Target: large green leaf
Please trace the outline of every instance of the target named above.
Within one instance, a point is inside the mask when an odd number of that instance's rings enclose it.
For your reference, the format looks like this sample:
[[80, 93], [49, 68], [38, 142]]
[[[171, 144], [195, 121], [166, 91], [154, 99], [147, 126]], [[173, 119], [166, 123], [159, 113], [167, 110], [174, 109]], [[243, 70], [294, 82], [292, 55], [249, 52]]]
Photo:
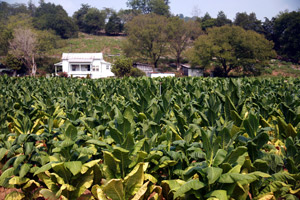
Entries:
[[259, 124], [259, 118], [254, 115], [255, 114], [250, 113], [248, 119], [244, 120], [243, 124], [246, 131], [251, 138], [254, 138], [256, 135], [258, 130]]
[[14, 176], [14, 168], [10, 168], [8, 169], [3, 172], [2, 173], [0, 177], [0, 186], [4, 186], [3, 185], [6, 179], [12, 176], [13, 174]]
[[212, 165], [216, 167], [220, 165], [225, 159], [227, 154], [227, 151], [223, 150], [224, 149], [219, 149], [216, 154], [213, 160], [213, 161]]
[[70, 199], [76, 199], [80, 197], [86, 190], [92, 186], [94, 178], [94, 173], [93, 169], [89, 169], [85, 174], [79, 174], [71, 179], [70, 184], [72, 184], [73, 187], [74, 185], [75, 191], [73, 192], [71, 192]]
[[190, 191], [195, 191], [199, 190], [207, 185], [205, 185], [205, 184], [197, 179], [196, 179], [188, 181], [184, 184], [174, 192], [174, 199], [176, 199], [178, 197], [184, 197], [186, 193], [187, 194]]
[[103, 190], [106, 195], [113, 200], [125, 200], [125, 194], [123, 186], [122, 180], [118, 179], [111, 179], [107, 184], [103, 186]]
[[221, 175], [223, 171], [223, 169], [214, 167], [208, 167], [206, 170], [206, 172], [208, 180], [208, 184], [212, 184], [216, 181], [218, 180]]
[[68, 123], [66, 128], [65, 135], [67, 138], [73, 141], [75, 141], [77, 136], [77, 128], [73, 125], [70, 123]]
[[207, 199], [208, 197], [208, 200], [216, 199], [221, 200], [226, 200], [228, 199], [227, 195], [227, 191], [225, 190], [215, 190], [205, 196]]
[[120, 169], [119, 164], [121, 161], [119, 159], [115, 158], [115, 156], [111, 153], [107, 151], [103, 151], [104, 163], [104, 164], [108, 166], [110, 170], [114, 173], [120, 173]]
[[95, 185], [93, 186], [91, 191], [94, 196], [95, 197], [99, 200], [107, 200], [106, 196], [103, 191], [99, 185]]
[[1, 148], [0, 151], [0, 162], [2, 160], [5, 155], [8, 151], [7, 149], [3, 148]]
[[140, 188], [142, 187], [144, 180], [144, 167], [145, 167], [148, 165], [144, 163], [139, 163], [124, 179], [124, 190], [127, 197], [129, 197], [137, 193]]
[[149, 181], [144, 184], [143, 185], [136, 193], [134, 197], [133, 196], [132, 200], [141, 200], [145, 194], [147, 192], [148, 188]]
[[82, 162], [80, 161], [71, 161], [69, 162], [64, 162], [64, 166], [71, 171], [71, 172], [74, 176], [76, 175], [81, 171], [82, 167]]
[[39, 168], [34, 174], [34, 176], [40, 173], [42, 173], [51, 169], [52, 168], [52, 164], [54, 163], [47, 163], [47, 164]]

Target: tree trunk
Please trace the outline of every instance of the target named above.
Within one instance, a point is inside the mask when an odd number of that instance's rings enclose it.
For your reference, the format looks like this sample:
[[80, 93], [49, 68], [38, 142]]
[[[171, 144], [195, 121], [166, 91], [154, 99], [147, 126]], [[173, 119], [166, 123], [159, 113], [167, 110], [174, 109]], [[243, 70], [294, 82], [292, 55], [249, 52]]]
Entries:
[[177, 71], [180, 71], [181, 70], [180, 61], [180, 56], [177, 55], [176, 61]]
[[31, 76], [36, 76], [37, 67], [34, 59], [34, 55], [32, 55], [32, 67]]

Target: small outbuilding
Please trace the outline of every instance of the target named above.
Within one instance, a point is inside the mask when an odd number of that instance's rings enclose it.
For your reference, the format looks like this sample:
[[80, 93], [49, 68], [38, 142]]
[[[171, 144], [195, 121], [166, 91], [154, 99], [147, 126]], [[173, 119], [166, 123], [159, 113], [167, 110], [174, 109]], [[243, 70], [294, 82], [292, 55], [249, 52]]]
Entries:
[[175, 77], [175, 73], [168, 72], [160, 73], [156, 72], [158, 73], [153, 72], [155, 73], [150, 73], [150, 77], [153, 78], [162, 77], [160, 78], [167, 77]]
[[142, 71], [147, 75], [145, 76], [150, 76], [150, 74], [154, 72], [154, 71], [151, 65], [143, 63], [135, 63], [134, 62], [133, 67], [138, 69]]
[[199, 67], [191, 67], [191, 65], [186, 64], [182, 64], [181, 67], [183, 74], [184, 75], [186, 76], [197, 77], [203, 76], [204, 72], [204, 69]]
[[83, 77], [98, 78], [113, 77], [114, 75], [111, 71], [111, 63], [104, 61], [102, 53], [63, 53], [62, 56], [62, 61], [58, 63], [54, 64], [55, 68], [55, 72], [57, 75], [57, 66], [62, 66], [62, 72], [67, 72], [68, 76], [77, 77]]

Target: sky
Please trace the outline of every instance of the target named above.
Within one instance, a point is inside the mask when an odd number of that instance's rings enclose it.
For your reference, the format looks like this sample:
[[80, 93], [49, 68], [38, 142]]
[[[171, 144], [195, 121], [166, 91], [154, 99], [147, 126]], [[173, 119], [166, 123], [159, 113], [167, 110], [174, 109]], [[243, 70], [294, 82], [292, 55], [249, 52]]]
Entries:
[[[279, 12], [287, 10], [292, 11], [300, 9], [300, 0], [170, 0], [170, 7], [171, 11], [174, 15], [181, 14], [190, 17], [196, 15], [200, 17], [204, 16], [206, 12], [215, 18], [219, 11], [224, 11], [228, 18], [233, 20], [237, 12], [244, 12], [248, 13], [255, 12], [258, 19], [262, 20], [266, 17], [270, 19], [275, 16], [279, 14]], [[126, 0], [45, 0], [46, 3], [50, 2], [57, 4], [62, 5], [69, 15], [70, 16], [81, 7], [81, 4], [88, 4], [92, 7], [95, 7], [99, 9], [108, 8], [112, 8], [116, 10], [127, 9]], [[11, 4], [16, 3], [23, 3], [27, 4], [28, 0], [3, 0]], [[31, 0], [36, 5], [38, 5], [39, 0]]]

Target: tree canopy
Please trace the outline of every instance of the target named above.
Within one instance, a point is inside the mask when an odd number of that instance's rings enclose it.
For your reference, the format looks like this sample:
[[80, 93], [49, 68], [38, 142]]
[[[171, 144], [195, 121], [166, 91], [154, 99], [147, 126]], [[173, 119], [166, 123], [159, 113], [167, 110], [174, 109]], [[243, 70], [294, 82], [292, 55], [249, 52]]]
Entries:
[[196, 39], [202, 32], [200, 27], [198, 23], [194, 21], [190, 21], [186, 22], [178, 17], [172, 17], [168, 19], [168, 28], [167, 26], [168, 41], [170, 46], [170, 50], [172, 54], [176, 57], [176, 62], [177, 68], [179, 71], [180, 67], [180, 63], [182, 54], [186, 49], [193, 41], [193, 39]]
[[155, 13], [155, 14], [167, 16], [170, 14], [169, 7], [169, 0], [128, 0], [127, 5], [129, 7], [134, 10], [139, 12], [143, 14]]
[[136, 56], [152, 63], [155, 68], [158, 67], [158, 62], [167, 49], [168, 38], [167, 37], [167, 17], [161, 16], [154, 14], [149, 14], [147, 15], [140, 15], [136, 17], [132, 20], [126, 24], [126, 28], [128, 36], [127, 41], [124, 46], [124, 50], [127, 55]]
[[133, 68], [133, 63], [132, 59], [124, 57], [118, 57], [114, 62], [113, 66], [112, 67], [112, 72], [118, 77], [135, 76], [133, 77], [143, 76], [146, 74], [140, 70], [136, 68]]
[[282, 13], [274, 20], [273, 29], [273, 39], [275, 43], [275, 48], [278, 53], [284, 58], [288, 59], [294, 62], [299, 62], [300, 60], [300, 11], [297, 12], [295, 11], [289, 13], [285, 12], [286, 13]]
[[111, 35], [115, 35], [120, 33], [121, 32], [122, 32], [124, 24], [123, 26], [123, 24], [120, 17], [118, 17], [117, 13], [112, 13], [112, 14], [109, 18], [109, 20], [106, 25], [105, 28], [105, 30], [106, 34]]
[[234, 25], [243, 27], [244, 29], [248, 30], [252, 30], [257, 32], [262, 33], [263, 29], [262, 26], [262, 22], [259, 20], [257, 18], [255, 13], [250, 13], [249, 15], [245, 12], [239, 13], [239, 11], [236, 15], [234, 22]]
[[73, 21], [68, 15], [62, 6], [49, 3], [47, 3], [41, 2], [39, 7], [37, 8], [35, 13], [34, 16], [33, 22], [36, 29], [45, 30], [51, 29], [55, 31], [57, 35], [61, 36], [63, 38], [77, 37], [78, 32], [77, 27]]
[[276, 55], [274, 50], [272, 50], [273, 46], [273, 43], [267, 40], [261, 35], [253, 31], [245, 30], [242, 27], [225, 25], [221, 27], [215, 27], [207, 30], [207, 35], [202, 35], [197, 39], [193, 48], [191, 51], [190, 56], [194, 64], [199, 64], [203, 66], [208, 67], [213, 63], [223, 68], [224, 75], [228, 77], [228, 74], [231, 70], [239, 68], [244, 70], [244, 72], [250, 72], [254, 73], [258, 72], [261, 67], [267, 65], [267, 61], [272, 57]]

